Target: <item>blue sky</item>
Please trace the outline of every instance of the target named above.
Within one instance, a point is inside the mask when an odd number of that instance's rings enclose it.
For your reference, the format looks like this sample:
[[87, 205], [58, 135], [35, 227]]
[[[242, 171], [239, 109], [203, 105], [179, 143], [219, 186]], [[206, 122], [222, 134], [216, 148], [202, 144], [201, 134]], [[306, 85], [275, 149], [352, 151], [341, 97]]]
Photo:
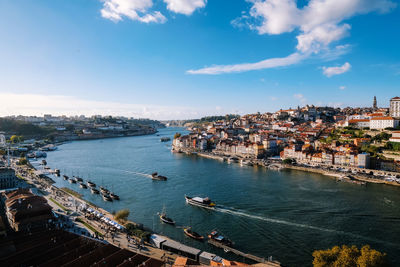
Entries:
[[215, 114], [265, 112], [307, 104], [344, 106], [370, 106], [375, 94], [380, 106], [387, 107], [390, 98], [400, 94], [400, 8], [396, 0], [313, 0], [309, 1], [275, 0], [83, 0], [0, 0], [0, 116], [24, 114], [41, 115], [45, 113], [76, 115], [110, 114], [161, 119], [183, 119]]

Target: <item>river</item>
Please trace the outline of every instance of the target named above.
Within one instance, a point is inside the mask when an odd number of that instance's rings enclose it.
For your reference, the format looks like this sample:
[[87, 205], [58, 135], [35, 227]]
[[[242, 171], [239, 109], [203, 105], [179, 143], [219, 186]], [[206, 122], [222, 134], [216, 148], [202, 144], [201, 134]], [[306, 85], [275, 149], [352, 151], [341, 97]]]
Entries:
[[[104, 202], [99, 195], [92, 195], [89, 190], [81, 189], [77, 184], [70, 184], [61, 178], [54, 178], [58, 187], [68, 187], [84, 195], [86, 199], [111, 212], [126, 208], [131, 211], [130, 219], [145, 225], [180, 242], [232, 259], [237, 258], [207, 244], [192, 240], [183, 235], [182, 226], [192, 226], [195, 231], [205, 235], [213, 229], [217, 229], [234, 241], [237, 249], [264, 257], [272, 256], [286, 266], [310, 266], [312, 262], [312, 252], [317, 249], [324, 249], [340, 244], [359, 245], [370, 244], [372, 248], [388, 253], [389, 261], [400, 267], [400, 188], [386, 185], [370, 184], [366, 187], [347, 183], [336, 183], [334, 179], [322, 175], [292, 170], [282, 171], [273, 171], [260, 167], [241, 166], [237, 164], [229, 164], [215, 160], [182, 154], [170, 153], [171, 142], [160, 142], [161, 137], [167, 136], [172, 138], [175, 132], [186, 133], [182, 128], [159, 129], [159, 136], [154, 135], [71, 142], [61, 145], [57, 151], [49, 152], [47, 157], [48, 167], [61, 169], [61, 174], [76, 175], [109, 188], [121, 197], [121, 201]], [[184, 194], [192, 196], [208, 196], [218, 204], [217, 210], [211, 211], [186, 205]], [[161, 224], [156, 214], [162, 210], [164, 205], [169, 216], [177, 222], [177, 227]], [[170, 178], [166, 182], [150, 180], [149, 175], [155, 171]]]

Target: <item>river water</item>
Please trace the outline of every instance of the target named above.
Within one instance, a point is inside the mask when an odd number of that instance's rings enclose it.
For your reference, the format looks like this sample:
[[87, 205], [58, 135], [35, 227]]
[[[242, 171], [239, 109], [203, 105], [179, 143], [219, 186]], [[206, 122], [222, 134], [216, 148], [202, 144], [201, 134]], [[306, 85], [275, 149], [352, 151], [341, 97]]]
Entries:
[[[182, 226], [192, 226], [195, 231], [205, 235], [213, 229], [217, 229], [234, 241], [237, 249], [264, 257], [272, 256], [283, 264], [290, 266], [310, 266], [312, 262], [312, 252], [317, 249], [324, 249], [340, 244], [359, 245], [369, 244], [374, 248], [387, 253], [390, 261], [395, 265], [400, 266], [400, 188], [391, 186], [370, 184], [366, 187], [345, 183], [336, 183], [334, 179], [322, 175], [296, 171], [272, 171], [259, 167], [242, 166], [194, 156], [170, 153], [171, 142], [161, 143], [160, 138], [164, 136], [173, 137], [175, 132], [186, 133], [182, 128], [166, 128], [159, 131], [159, 136], [155, 135], [72, 142], [61, 145], [57, 151], [49, 152], [47, 157], [48, 167], [61, 169], [61, 174], [76, 175], [109, 188], [121, 197], [121, 201], [104, 202], [99, 195], [92, 195], [89, 190], [81, 189], [77, 184], [70, 184], [61, 178], [54, 178], [58, 187], [68, 187], [84, 195], [86, 199], [111, 212], [126, 208], [131, 211], [130, 219], [140, 223], [185, 244], [220, 255], [226, 258], [243, 260], [209, 245], [188, 238], [183, 234]], [[218, 204], [217, 210], [211, 211], [186, 205], [184, 194], [191, 196], [208, 196]], [[156, 213], [162, 211], [164, 205], [169, 216], [177, 222], [176, 227], [160, 223]], [[150, 180], [149, 175], [155, 171], [170, 178], [166, 182]]]

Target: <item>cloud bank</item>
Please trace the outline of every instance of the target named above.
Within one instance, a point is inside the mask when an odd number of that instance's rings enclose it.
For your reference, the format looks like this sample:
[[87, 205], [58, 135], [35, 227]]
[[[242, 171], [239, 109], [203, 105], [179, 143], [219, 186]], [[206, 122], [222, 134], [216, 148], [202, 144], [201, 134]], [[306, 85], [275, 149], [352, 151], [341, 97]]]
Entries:
[[[124, 18], [145, 23], [164, 23], [168, 20], [160, 11], [156, 11], [152, 10], [154, 4], [152, 0], [101, 0], [103, 3], [103, 8], [101, 9], [101, 13], [102, 17], [116, 22], [123, 20]], [[186, 15], [190, 15], [197, 9], [202, 8], [206, 6], [207, 0], [162, 0], [167, 4], [166, 8], [172, 12]]]
[[[296, 51], [289, 56], [284, 58], [274, 58], [265, 60], [255, 63], [248, 63], [232, 65], [222, 65], [211, 67], [206, 67], [201, 69], [187, 71], [191, 74], [217, 74], [252, 70], [275, 67], [272, 64], [265, 64], [265, 67], [257, 67], [266, 62], [273, 62], [290, 58], [294, 55], [299, 58], [304, 59], [312, 55], [322, 54], [331, 50], [330, 45], [333, 43], [342, 39], [348, 35], [351, 28], [349, 24], [342, 22], [354, 16], [374, 12], [385, 13], [396, 7], [395, 3], [389, 0], [311, 0], [302, 8], [298, 8], [296, 0], [248, 0], [252, 5], [248, 14], [245, 14], [240, 18], [233, 21], [233, 25], [246, 25], [260, 34], [276, 35], [296, 31], [300, 32], [296, 37], [297, 40]], [[292, 64], [299, 63], [299, 60], [294, 60]], [[277, 64], [276, 67], [282, 66]]]
[[351, 65], [347, 62], [342, 65], [343, 66], [333, 67], [323, 67], [323, 74], [328, 77], [331, 77], [337, 75], [342, 74], [349, 71], [351, 69]]

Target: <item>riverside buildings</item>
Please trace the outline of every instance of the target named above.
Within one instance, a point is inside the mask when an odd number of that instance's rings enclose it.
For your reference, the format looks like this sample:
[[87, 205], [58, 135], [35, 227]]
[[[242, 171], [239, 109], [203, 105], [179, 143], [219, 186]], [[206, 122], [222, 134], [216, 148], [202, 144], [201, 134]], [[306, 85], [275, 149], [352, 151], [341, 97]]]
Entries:
[[[394, 131], [399, 125], [399, 119], [389, 115], [390, 109], [378, 108], [375, 97], [372, 108], [340, 108], [307, 106], [280, 110], [274, 113], [250, 114], [226, 120], [223, 116], [220, 120], [201, 123], [194, 123], [186, 125], [193, 131], [188, 135], [173, 139], [173, 150], [180, 152], [197, 152], [202, 151], [225, 157], [235, 157], [241, 159], [261, 159], [273, 156], [278, 156], [282, 159], [292, 159], [297, 162], [314, 165], [326, 165], [368, 169], [400, 171], [400, 161], [390, 160], [390, 153], [383, 155], [385, 149], [394, 149], [388, 143], [400, 141], [400, 131]], [[380, 134], [385, 131], [385, 135]]]

